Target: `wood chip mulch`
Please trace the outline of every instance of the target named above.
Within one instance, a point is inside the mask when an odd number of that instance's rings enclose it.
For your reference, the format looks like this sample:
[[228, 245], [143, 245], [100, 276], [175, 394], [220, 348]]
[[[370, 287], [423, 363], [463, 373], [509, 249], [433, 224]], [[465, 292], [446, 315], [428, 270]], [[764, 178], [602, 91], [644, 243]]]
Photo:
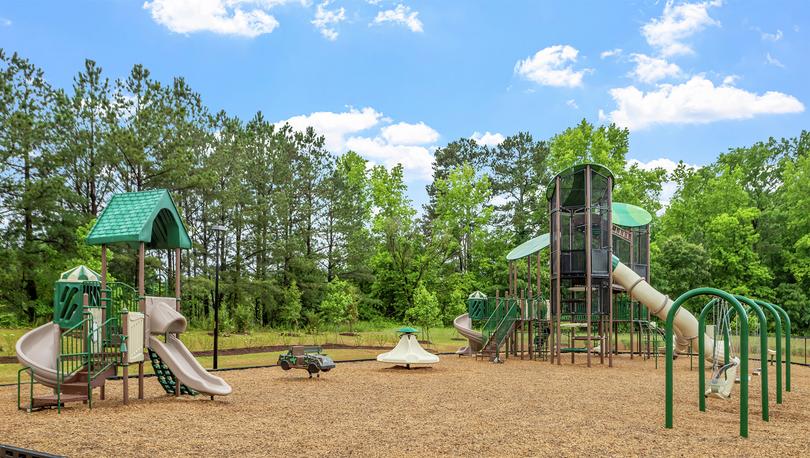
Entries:
[[[308, 379], [304, 371], [269, 368], [219, 373], [234, 387], [233, 395], [211, 401], [206, 396], [174, 398], [165, 394], [154, 379], [146, 379], [146, 399], [121, 405], [121, 381], [108, 382], [108, 400], [94, 402], [92, 409], [73, 403], [58, 416], [55, 410], [30, 413], [16, 411], [16, 388], [0, 388], [0, 443], [69, 456], [326, 456], [434, 456], [629, 455], [684, 456], [809, 456], [807, 436], [810, 425], [810, 367], [792, 367], [792, 392], [784, 394], [784, 404], [775, 404], [775, 372], [771, 366], [771, 421], [760, 420], [760, 380], [753, 376], [750, 391], [750, 439], [738, 438], [738, 385], [731, 401], [709, 399], [706, 413], [697, 410], [697, 372], [690, 372], [688, 357], [676, 360], [675, 429], [663, 429], [664, 360], [656, 371], [653, 361], [630, 360], [626, 355], [614, 359], [614, 369], [598, 365], [588, 369], [581, 354], [573, 366], [566, 357], [562, 366], [511, 358], [503, 365], [446, 355], [432, 368], [405, 370], [374, 362], [340, 364], [319, 379]], [[130, 394], [137, 396], [137, 380], [130, 380]]]

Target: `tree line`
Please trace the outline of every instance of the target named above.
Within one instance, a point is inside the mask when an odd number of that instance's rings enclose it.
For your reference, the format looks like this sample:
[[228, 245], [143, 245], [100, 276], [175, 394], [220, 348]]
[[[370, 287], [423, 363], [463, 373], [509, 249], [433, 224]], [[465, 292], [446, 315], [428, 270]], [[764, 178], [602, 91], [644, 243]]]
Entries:
[[[99, 249], [83, 243], [94, 221], [113, 193], [161, 188], [170, 190], [187, 226], [194, 248], [183, 253], [183, 308], [194, 326], [210, 326], [217, 242], [212, 225], [227, 226], [219, 254], [223, 262], [220, 287], [226, 326], [242, 331], [254, 326], [308, 328], [384, 319], [435, 325], [449, 322], [464, 310], [464, 299], [475, 289], [491, 292], [506, 287], [507, 267], [505, 255], [512, 247], [548, 230], [548, 210], [544, 190], [555, 173], [582, 160], [603, 163], [616, 174], [614, 200], [636, 204], [653, 213], [653, 283], [674, 296], [693, 286], [711, 285], [783, 303], [802, 330], [810, 326], [810, 312], [804, 292], [810, 281], [810, 221], [808, 134], [728, 150], [714, 164], [694, 170], [682, 164], [672, 175], [661, 169], [645, 170], [627, 160], [630, 132], [614, 125], [594, 126], [585, 120], [545, 140], [523, 132], [508, 137], [498, 146], [485, 146], [463, 137], [436, 149], [428, 203], [420, 209], [409, 199], [403, 167], [370, 166], [359, 153], [327, 151], [323, 137], [310, 128], [302, 132], [267, 120], [260, 111], [246, 120], [209, 108], [181, 76], [167, 83], [154, 79], [148, 69], [136, 64], [125, 77], [109, 78], [95, 61], [87, 60], [69, 88], [52, 87], [41, 69], [23, 57], [0, 50], [0, 227], [5, 268], [0, 271], [0, 327], [29, 325], [50, 319], [53, 284], [59, 273], [80, 263], [99, 269]], [[119, 281], [135, 283], [135, 251], [128, 246], [112, 246], [109, 273]], [[148, 286], [156, 294], [170, 282], [166, 259], [156, 252], [147, 258]], [[679, 189], [666, 209], [660, 202], [663, 182], [673, 179]]]

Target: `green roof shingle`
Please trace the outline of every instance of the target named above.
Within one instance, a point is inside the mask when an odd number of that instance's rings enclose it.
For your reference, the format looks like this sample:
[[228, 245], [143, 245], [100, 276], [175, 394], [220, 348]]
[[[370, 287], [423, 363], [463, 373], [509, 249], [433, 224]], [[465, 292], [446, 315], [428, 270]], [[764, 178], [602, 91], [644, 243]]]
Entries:
[[115, 194], [99, 217], [87, 238], [87, 244], [94, 245], [117, 243], [128, 243], [134, 245], [144, 241], [147, 248], [191, 248], [191, 242], [175, 205], [167, 190], [155, 190]]

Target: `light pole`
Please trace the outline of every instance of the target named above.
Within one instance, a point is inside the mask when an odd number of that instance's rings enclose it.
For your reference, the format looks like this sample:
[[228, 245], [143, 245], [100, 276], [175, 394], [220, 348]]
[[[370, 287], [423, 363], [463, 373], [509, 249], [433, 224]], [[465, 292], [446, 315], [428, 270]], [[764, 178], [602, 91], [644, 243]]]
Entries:
[[218, 348], [219, 326], [219, 315], [220, 303], [219, 284], [220, 262], [220, 255], [221, 251], [222, 237], [227, 228], [222, 225], [214, 225], [211, 229], [216, 232], [216, 257], [215, 280], [214, 316], [214, 337], [213, 360], [213, 369], [218, 369]]

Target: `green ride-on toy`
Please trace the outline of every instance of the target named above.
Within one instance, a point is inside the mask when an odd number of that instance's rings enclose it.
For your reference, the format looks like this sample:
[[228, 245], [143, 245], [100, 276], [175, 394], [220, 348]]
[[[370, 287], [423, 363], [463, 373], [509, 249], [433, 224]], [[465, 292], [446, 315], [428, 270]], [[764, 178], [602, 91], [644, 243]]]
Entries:
[[335, 367], [334, 361], [329, 357], [322, 353], [322, 347], [316, 346], [310, 346], [296, 345], [290, 347], [289, 352], [279, 355], [278, 364], [285, 371], [295, 368], [307, 370], [311, 379], [314, 373], [318, 378], [321, 372], [328, 372]]

